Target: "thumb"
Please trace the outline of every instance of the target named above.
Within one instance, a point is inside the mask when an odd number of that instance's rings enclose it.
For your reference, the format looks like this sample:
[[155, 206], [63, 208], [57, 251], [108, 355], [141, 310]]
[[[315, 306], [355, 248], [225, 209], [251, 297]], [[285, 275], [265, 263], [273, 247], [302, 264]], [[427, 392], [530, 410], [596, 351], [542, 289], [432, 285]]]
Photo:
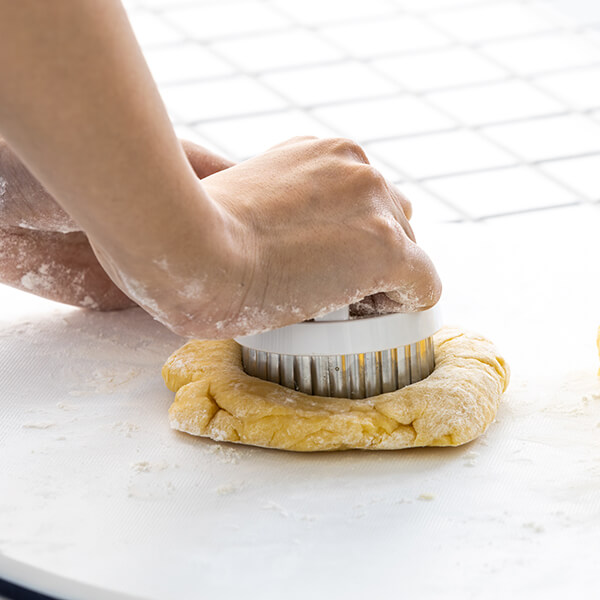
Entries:
[[181, 144], [190, 165], [199, 179], [201, 179], [228, 168], [236, 164], [231, 161], [214, 153], [207, 149], [192, 142], [185, 140], [181, 140]]

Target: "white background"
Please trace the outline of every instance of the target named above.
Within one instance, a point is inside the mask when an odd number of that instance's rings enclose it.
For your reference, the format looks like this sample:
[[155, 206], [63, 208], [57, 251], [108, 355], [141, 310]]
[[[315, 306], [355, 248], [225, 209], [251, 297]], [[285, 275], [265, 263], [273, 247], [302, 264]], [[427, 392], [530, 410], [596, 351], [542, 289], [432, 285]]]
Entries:
[[[160, 380], [160, 366], [181, 341], [138, 310], [103, 315], [64, 307], [0, 287], [1, 416], [0, 426], [0, 574], [65, 598], [116, 597], [107, 592], [78, 589], [80, 583], [148, 598], [250, 597], [255, 598], [364, 598], [376, 594], [471, 598], [591, 596], [598, 589], [597, 558], [600, 548], [600, 387], [595, 337], [600, 318], [599, 236], [600, 164], [600, 13], [593, 2], [408, 0], [294, 2], [290, 0], [207, 2], [147, 0], [127, 3], [133, 22], [179, 133], [240, 160], [286, 137], [302, 134], [350, 136], [364, 144], [372, 161], [414, 201], [416, 235], [435, 260], [443, 279], [447, 322], [479, 331], [495, 340], [513, 368], [513, 381], [495, 422], [482, 438], [462, 448], [375, 453], [293, 454], [213, 443], [170, 431], [165, 413], [173, 397]], [[27, 572], [34, 565], [65, 580]], [[577, 18], [554, 10], [560, 4]]]

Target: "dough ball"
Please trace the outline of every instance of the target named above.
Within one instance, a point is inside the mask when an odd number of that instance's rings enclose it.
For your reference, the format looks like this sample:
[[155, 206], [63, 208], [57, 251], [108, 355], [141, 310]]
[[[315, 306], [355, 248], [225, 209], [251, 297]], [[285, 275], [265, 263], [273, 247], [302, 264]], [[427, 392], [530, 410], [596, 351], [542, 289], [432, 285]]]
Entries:
[[455, 446], [466, 443], [480, 436], [494, 419], [502, 395], [509, 382], [509, 369], [491, 342], [480, 336], [466, 333], [458, 329], [444, 328], [434, 336], [436, 360], [435, 371], [426, 379], [396, 391], [360, 400], [311, 396], [249, 376], [243, 370], [239, 345], [233, 341], [190, 341], [174, 353], [164, 365], [162, 372], [166, 385], [177, 394], [169, 412], [171, 426], [176, 430], [221, 441], [234, 442], [257, 446], [304, 452], [355, 449], [398, 449], [425, 446]]

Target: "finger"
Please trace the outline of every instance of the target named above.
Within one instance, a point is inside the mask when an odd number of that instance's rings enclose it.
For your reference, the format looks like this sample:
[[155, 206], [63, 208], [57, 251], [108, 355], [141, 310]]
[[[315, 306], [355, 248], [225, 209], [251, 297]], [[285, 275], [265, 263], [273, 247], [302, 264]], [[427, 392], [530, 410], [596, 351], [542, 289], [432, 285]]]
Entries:
[[416, 243], [416, 240], [414, 232], [403, 210], [398, 208], [395, 215], [396, 219], [408, 237], [412, 242]]
[[413, 213], [412, 204], [401, 192], [394, 184], [388, 183], [389, 190], [393, 198], [401, 207], [408, 221], [411, 219]]
[[393, 277], [392, 287], [384, 292], [387, 298], [397, 304], [399, 309], [394, 312], [416, 312], [430, 308], [437, 303], [441, 295], [442, 285], [438, 274], [429, 256], [416, 244], [409, 242], [403, 254], [403, 260], [398, 261]]
[[315, 136], [296, 136], [270, 147], [266, 150], [267, 152], [273, 150], [309, 141], [315, 141], [319, 139]]
[[329, 154], [333, 154], [347, 158], [350, 158], [360, 163], [370, 165], [369, 160], [363, 148], [353, 140], [348, 138], [337, 137], [335, 138], [325, 138], [319, 141], [323, 152]]
[[[388, 209], [391, 214], [390, 219], [393, 219], [394, 226], [401, 229], [411, 242], [416, 243], [414, 232], [403, 210], [393, 197], [391, 203], [388, 203]], [[386, 182], [386, 190], [389, 196], [391, 196]]]
[[181, 144], [187, 157], [189, 163], [197, 176], [201, 179], [230, 167], [236, 163], [224, 157], [220, 156], [205, 148], [192, 142], [185, 140], [181, 140]]

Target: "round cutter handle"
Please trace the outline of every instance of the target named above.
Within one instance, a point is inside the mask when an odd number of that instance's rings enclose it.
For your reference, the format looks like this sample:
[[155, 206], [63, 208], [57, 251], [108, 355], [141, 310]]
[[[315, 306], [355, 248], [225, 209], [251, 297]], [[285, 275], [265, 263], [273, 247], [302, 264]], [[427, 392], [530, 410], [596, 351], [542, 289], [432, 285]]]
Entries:
[[439, 304], [427, 310], [413, 313], [400, 313], [346, 320], [324, 320], [299, 323], [262, 333], [235, 338], [241, 345], [255, 350], [280, 354], [301, 355], [332, 355], [355, 354], [380, 351], [412, 344], [430, 337], [442, 326], [441, 308]]

